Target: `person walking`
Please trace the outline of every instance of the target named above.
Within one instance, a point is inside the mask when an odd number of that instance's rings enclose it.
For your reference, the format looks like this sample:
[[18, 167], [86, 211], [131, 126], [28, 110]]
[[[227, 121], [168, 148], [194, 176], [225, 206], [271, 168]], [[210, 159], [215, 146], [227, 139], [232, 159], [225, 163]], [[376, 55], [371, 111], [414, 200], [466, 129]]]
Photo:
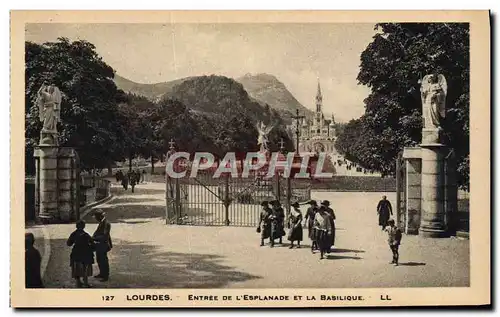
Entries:
[[292, 209], [290, 214], [289, 225], [288, 239], [291, 243], [290, 248], [291, 250], [294, 246], [294, 241], [297, 241], [297, 248], [300, 248], [300, 243], [303, 238], [303, 233], [302, 222], [303, 218], [302, 214], [300, 210], [300, 206], [298, 202], [296, 202], [291, 205]]
[[308, 236], [309, 238], [312, 242], [311, 248], [311, 252], [313, 252], [318, 249], [317, 241], [315, 239], [314, 224], [314, 220], [315, 216], [318, 211], [318, 208], [316, 200], [312, 200], [309, 202], [310, 206], [307, 210], [305, 217], [306, 225], [307, 223], [308, 232]]
[[34, 247], [35, 239], [33, 233], [25, 233], [25, 288], [45, 288], [41, 276], [41, 256], [39, 251]]
[[315, 216], [314, 223], [316, 238], [315, 238], [318, 244], [320, 251], [320, 259], [324, 259], [324, 253], [331, 253], [331, 247], [332, 237], [331, 239], [332, 232], [331, 221], [331, 217], [323, 204], [319, 209]]
[[[83, 220], [79, 220], [76, 224], [76, 230], [72, 232], [67, 241], [67, 246], [73, 246], [70, 257], [71, 275], [75, 279], [77, 287], [90, 287], [88, 281], [88, 277], [93, 275], [92, 265], [94, 262], [94, 255], [93, 253], [95, 246], [94, 242], [89, 234], [84, 230], [85, 226], [85, 222]], [[81, 277], [84, 283], [80, 280]]]
[[377, 205], [377, 213], [379, 217], [379, 226], [381, 226], [382, 230], [383, 231], [384, 231], [388, 224], [389, 217], [393, 215], [392, 208], [390, 201], [388, 201], [386, 196], [384, 195]]
[[388, 243], [393, 255], [393, 256], [392, 262], [389, 263], [395, 265], [393, 266], [398, 266], [399, 256], [399, 247], [401, 243], [402, 235], [401, 230], [395, 225], [395, 221], [393, 219], [389, 219], [391, 220], [388, 220], [388, 227], [385, 229], [388, 234]]
[[95, 243], [96, 258], [99, 269], [99, 274], [93, 277], [99, 278], [103, 281], [108, 281], [110, 272], [109, 262], [107, 253], [111, 250], [113, 246], [110, 234], [111, 228], [111, 224], [107, 220], [104, 213], [99, 210], [94, 213], [94, 217], [99, 223], [96, 230], [93, 235], [93, 239]]
[[271, 238], [271, 219], [272, 211], [267, 201], [263, 201], [261, 204], [262, 208], [262, 210], [260, 214], [260, 218], [259, 223], [257, 228], [257, 232], [261, 234], [261, 242], [260, 246], [264, 246], [264, 240], [270, 238]]
[[332, 208], [330, 208], [330, 203], [328, 200], [324, 200], [321, 204], [329, 215], [330, 217], [330, 221], [332, 230], [331, 233], [331, 237], [332, 241], [331, 242], [331, 246], [334, 246], [335, 244], [335, 238], [336, 230], [335, 223], [336, 217], [334, 212]]
[[132, 192], [133, 194], [134, 192], [134, 190], [137, 183], [137, 174], [135, 172], [131, 171], [129, 174], [129, 180]]
[[142, 174], [141, 183], [145, 183], [146, 181], [146, 171], [147, 170], [143, 169]]
[[124, 190], [127, 190], [128, 188], [129, 179], [127, 174], [122, 174], [121, 181], [122, 187], [123, 185]]
[[275, 239], [279, 239], [279, 244], [282, 244], [282, 237], [285, 236], [284, 224], [284, 220], [285, 216], [283, 208], [282, 208], [280, 203], [277, 199], [272, 202], [273, 208], [272, 206], [272, 211], [273, 217], [272, 215], [271, 236], [271, 246], [274, 246], [274, 241]]

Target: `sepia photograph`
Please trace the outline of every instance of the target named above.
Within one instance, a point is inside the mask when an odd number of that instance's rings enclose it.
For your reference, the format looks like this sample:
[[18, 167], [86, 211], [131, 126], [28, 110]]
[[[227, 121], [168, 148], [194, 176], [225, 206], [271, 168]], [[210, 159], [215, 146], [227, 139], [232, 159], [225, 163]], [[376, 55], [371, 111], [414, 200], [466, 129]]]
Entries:
[[[261, 13], [175, 13], [154, 14], [124, 12], [106, 17], [106, 13], [78, 12], [12, 12], [13, 31], [20, 35], [13, 45], [12, 81], [20, 95], [12, 99], [12, 161], [12, 180], [18, 189], [17, 209], [12, 209], [12, 269], [25, 268], [12, 276], [13, 305], [43, 307], [40, 297], [70, 296], [62, 306], [235, 306], [323, 306], [431, 305], [441, 293], [445, 304], [467, 304], [466, 296], [475, 304], [489, 304], [489, 216], [489, 16], [488, 11], [422, 14], [418, 21], [411, 21], [412, 11], [391, 14], [360, 12], [347, 21], [345, 15], [318, 13], [318, 19], [289, 12], [277, 16]], [[25, 239], [24, 263], [19, 246], [22, 233]], [[414, 297], [430, 290], [420, 301]]]

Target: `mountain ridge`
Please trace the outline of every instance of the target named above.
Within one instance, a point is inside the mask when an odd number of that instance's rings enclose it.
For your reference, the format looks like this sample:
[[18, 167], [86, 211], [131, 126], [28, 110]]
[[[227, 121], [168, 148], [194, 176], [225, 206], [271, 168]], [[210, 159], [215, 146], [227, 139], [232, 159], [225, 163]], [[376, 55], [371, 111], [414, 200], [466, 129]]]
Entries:
[[[301, 104], [278, 78], [272, 74], [262, 73], [253, 75], [248, 73], [238, 78], [231, 78], [236, 82], [240, 83], [252, 101], [259, 103], [264, 109], [267, 105], [279, 113], [285, 120], [289, 122], [297, 109], [307, 116], [311, 115], [312, 111]], [[184, 78], [180, 78], [172, 81], [150, 84], [138, 83], [128, 79], [115, 73], [114, 81], [118, 88], [126, 92], [143, 96], [153, 101], [157, 101], [166, 96], [172, 95], [176, 87], [189, 80], [196, 78], [205, 77], [203, 76], [192, 76]]]

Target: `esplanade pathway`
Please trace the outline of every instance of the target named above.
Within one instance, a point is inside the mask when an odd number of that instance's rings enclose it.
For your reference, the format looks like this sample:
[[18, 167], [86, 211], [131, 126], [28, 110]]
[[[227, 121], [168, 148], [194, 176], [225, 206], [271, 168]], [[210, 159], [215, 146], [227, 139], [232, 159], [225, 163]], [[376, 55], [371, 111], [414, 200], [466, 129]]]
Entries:
[[[303, 248], [290, 250], [285, 237], [283, 246], [272, 248], [259, 246], [259, 235], [253, 227], [200, 227], [164, 225], [165, 201], [164, 183], [139, 184], [134, 194], [115, 185], [112, 189], [115, 197], [99, 207], [105, 211], [112, 226], [111, 232], [114, 248], [109, 254], [111, 269], [110, 281], [103, 283], [91, 278], [92, 287], [127, 288], [326, 288], [467, 286], [469, 278], [469, 250], [468, 241], [450, 238], [442, 239], [424, 239], [417, 236], [403, 236], [400, 252], [400, 267], [389, 265], [392, 256], [386, 241], [386, 236], [379, 227], [375, 207], [383, 193], [335, 192], [312, 192], [313, 198], [318, 200], [329, 199], [337, 217], [336, 246], [329, 259], [319, 260], [319, 254], [311, 254], [306, 228], [304, 234]], [[48, 263], [44, 276], [46, 286], [52, 288], [71, 288], [75, 285], [70, 277], [69, 257], [71, 248], [66, 246], [66, 240], [74, 228], [74, 224], [46, 225], [46, 238], [49, 242]], [[86, 216], [87, 226], [86, 231], [92, 234], [97, 225], [90, 216]], [[388, 198], [394, 205], [395, 193], [387, 193]]]

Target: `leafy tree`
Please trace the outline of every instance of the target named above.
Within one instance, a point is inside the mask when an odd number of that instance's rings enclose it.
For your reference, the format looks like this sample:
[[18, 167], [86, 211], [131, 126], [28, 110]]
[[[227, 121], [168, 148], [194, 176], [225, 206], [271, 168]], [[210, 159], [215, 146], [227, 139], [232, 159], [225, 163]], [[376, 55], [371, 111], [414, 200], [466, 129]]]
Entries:
[[[468, 188], [469, 159], [469, 25], [461, 23], [382, 23], [375, 26], [379, 31], [361, 55], [361, 63], [357, 81], [371, 88], [371, 94], [365, 99], [366, 111], [359, 121], [346, 126], [337, 143], [341, 151], [362, 166], [376, 169], [385, 173], [394, 174], [396, 157], [405, 146], [416, 146], [420, 143], [422, 123], [421, 110], [420, 82], [424, 75], [431, 73], [443, 73], [448, 83], [448, 92], [446, 102], [446, 118], [443, 123], [446, 142], [455, 152], [458, 159], [459, 183], [464, 188]], [[354, 130], [356, 125], [360, 131]]]
[[26, 129], [25, 133], [26, 143], [26, 173], [33, 172], [33, 148], [39, 141], [41, 125], [38, 118], [39, 114], [38, 107], [34, 106], [37, 92], [43, 83], [50, 83], [58, 86], [63, 95], [61, 107], [61, 116], [62, 122], [58, 128], [60, 145], [75, 147], [79, 154], [82, 169], [102, 168], [115, 161], [123, 159], [123, 141], [126, 136], [126, 128], [122, 127], [123, 122], [116, 105], [124, 99], [124, 94], [117, 89], [113, 81], [114, 72], [112, 68], [104, 62], [96, 52], [93, 44], [85, 41], [76, 41], [72, 42], [64, 38], [59, 38], [57, 42], [45, 43], [41, 45], [30, 42], [25, 42], [25, 60], [26, 64], [25, 77], [25, 117]]

